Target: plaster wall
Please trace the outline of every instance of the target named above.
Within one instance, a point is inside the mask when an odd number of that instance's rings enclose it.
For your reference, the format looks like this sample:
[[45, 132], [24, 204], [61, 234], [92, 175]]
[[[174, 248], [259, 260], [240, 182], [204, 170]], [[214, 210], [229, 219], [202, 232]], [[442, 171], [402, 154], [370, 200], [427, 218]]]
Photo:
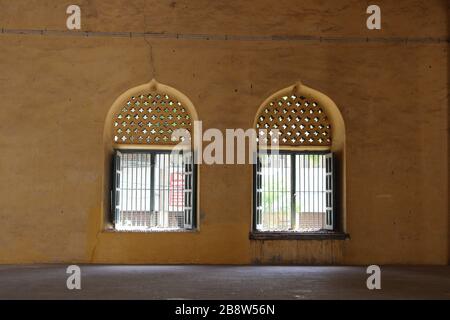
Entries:
[[[0, 222], [0, 263], [76, 262], [107, 263], [165, 263], [248, 264], [252, 263], [347, 264], [447, 264], [449, 254], [448, 157], [448, 41], [397, 41], [398, 37], [448, 39], [448, 5], [446, 1], [378, 1], [382, 11], [382, 31], [368, 31], [365, 26], [367, 2], [351, 0], [335, 1], [254, 1], [116, 1], [80, 1], [83, 31], [120, 31], [251, 36], [283, 35], [287, 36], [304, 35], [336, 37], [341, 41], [295, 40], [201, 40], [180, 37], [159, 38], [95, 36], [81, 37], [66, 35], [53, 36], [4, 33], [0, 35]], [[261, 102], [273, 93], [300, 80], [307, 85], [328, 95], [340, 109], [346, 126], [346, 195], [345, 230], [351, 235], [349, 240], [306, 241], [249, 241], [251, 225], [252, 169], [250, 165], [200, 165], [200, 230], [192, 233], [115, 233], [103, 231], [104, 128], [106, 115], [115, 99], [124, 91], [153, 79], [178, 89], [192, 101], [205, 128], [250, 128]], [[0, 27], [7, 29], [48, 29], [65, 30], [65, 1], [0, 1]], [[356, 37], [385, 37], [387, 41], [357, 41]]]

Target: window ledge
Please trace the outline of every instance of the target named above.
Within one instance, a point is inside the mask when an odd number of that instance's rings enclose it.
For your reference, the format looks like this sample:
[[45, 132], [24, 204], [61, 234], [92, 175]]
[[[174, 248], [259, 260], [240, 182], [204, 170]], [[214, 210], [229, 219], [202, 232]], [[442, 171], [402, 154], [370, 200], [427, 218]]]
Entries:
[[349, 234], [343, 232], [327, 231], [320, 231], [316, 232], [251, 232], [248, 237], [252, 240], [344, 240], [350, 238]]
[[109, 229], [105, 229], [101, 232], [103, 233], [128, 234], [170, 234], [191, 233], [198, 233], [199, 229], [173, 230], [123, 230]]

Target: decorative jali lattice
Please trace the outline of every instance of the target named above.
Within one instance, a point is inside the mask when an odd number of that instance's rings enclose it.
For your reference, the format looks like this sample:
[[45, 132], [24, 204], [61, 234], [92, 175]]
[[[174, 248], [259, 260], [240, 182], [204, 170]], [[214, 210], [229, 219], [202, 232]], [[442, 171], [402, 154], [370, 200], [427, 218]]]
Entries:
[[331, 129], [329, 121], [322, 107], [316, 102], [312, 101], [304, 96], [292, 94], [293, 95], [283, 95], [273, 100], [266, 106], [265, 106], [257, 117], [257, 121], [256, 128], [258, 132], [258, 142], [266, 144], [276, 144], [290, 146], [331, 146]]
[[191, 115], [187, 109], [180, 102], [166, 94], [159, 92], [155, 92], [131, 97], [114, 117], [114, 133], [113, 138], [115, 143], [120, 144], [150, 144], [169, 145], [177, 144], [179, 140], [172, 137], [172, 133], [177, 129], [185, 129], [192, 135], [192, 122]]

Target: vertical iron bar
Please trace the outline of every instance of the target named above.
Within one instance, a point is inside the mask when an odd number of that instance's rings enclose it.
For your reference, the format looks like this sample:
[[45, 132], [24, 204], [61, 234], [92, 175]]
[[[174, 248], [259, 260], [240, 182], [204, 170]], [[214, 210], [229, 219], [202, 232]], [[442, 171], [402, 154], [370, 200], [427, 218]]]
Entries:
[[154, 205], [154, 211], [155, 209], [154, 215], [155, 227], [158, 227], [159, 223], [160, 223], [159, 218], [160, 213], [161, 209], [161, 203], [160, 205], [161, 195], [160, 189], [161, 179], [161, 154], [157, 153], [155, 155], [155, 183], [154, 190], [155, 188]]
[[[324, 176], [325, 178], [324, 171], [324, 163], [325, 155], [321, 155], [321, 157], [320, 164], [321, 162], [320, 169], [321, 178], [320, 176], [321, 185], [321, 189], [320, 187], [321, 192], [321, 196], [322, 210], [322, 215], [326, 220], [326, 209], [325, 211], [326, 204], [324, 200], [325, 192], [325, 185]], [[324, 228], [324, 220], [322, 220], [322, 228]]]
[[280, 165], [281, 155], [277, 155], [277, 159], [275, 167], [275, 188], [274, 186], [275, 191], [277, 208], [276, 215], [274, 215], [274, 226], [277, 231], [280, 227], [280, 198], [279, 200], [280, 192], [280, 186], [279, 175]]
[[274, 188], [275, 190], [274, 168], [273, 161], [276, 156], [272, 156], [272, 162], [270, 180], [271, 178], [271, 185], [272, 199], [271, 197], [272, 202], [272, 206], [271, 219], [270, 228], [273, 229], [275, 222], [274, 216], [275, 214], [275, 195]]
[[172, 188], [173, 186], [173, 182], [171, 172], [172, 167], [171, 162], [171, 153], [169, 153], [168, 156], [168, 218], [167, 216], [168, 221], [168, 225], [170, 228], [170, 216], [169, 212], [170, 212], [171, 193], [173, 198]]
[[161, 186], [162, 190], [162, 212], [161, 217], [163, 225], [164, 227], [166, 223], [166, 183], [167, 173], [166, 168], [167, 170], [166, 163], [166, 154], [163, 153], [161, 156], [162, 158], [162, 166], [161, 164], [162, 172], [162, 182]]
[[291, 153], [293, 154], [290, 154], [291, 168], [291, 229], [294, 230], [296, 229], [295, 212], [295, 185], [295, 154]]
[[186, 197], [188, 197], [188, 195], [186, 191], [187, 187], [186, 185], [187, 183], [187, 179], [186, 168], [185, 168], [187, 161], [187, 155], [186, 158], [184, 154], [183, 154], [181, 166], [182, 178], [182, 194], [183, 196], [182, 201], [183, 221], [183, 226], [186, 220], [187, 222], [188, 217], [186, 215], [188, 214], [186, 208]]
[[120, 177], [119, 186], [120, 190], [119, 201], [119, 205], [118, 216], [115, 217], [115, 224], [119, 223], [120, 226], [120, 219], [122, 215], [122, 212], [124, 204], [123, 200], [124, 192], [123, 187], [124, 189], [124, 172], [125, 174], [124, 165], [124, 158], [125, 154], [122, 154], [120, 162]]
[[162, 194], [162, 206], [160, 203], [160, 218], [162, 222], [163, 227], [165, 222], [164, 220], [165, 204], [165, 180], [166, 176], [165, 167], [165, 154], [163, 154], [160, 156], [160, 160], [162, 157], [162, 161], [160, 163], [160, 172], [162, 172], [162, 180], [159, 181], [161, 181], [160, 186]]
[[299, 166], [300, 156], [301, 155], [297, 154], [296, 153], [295, 157], [294, 165], [293, 163], [294, 168], [290, 170], [294, 170], [296, 177], [295, 185], [293, 186], [292, 187], [294, 191], [295, 195], [294, 210], [295, 214], [294, 218], [296, 222], [296, 232], [299, 228], [300, 224], [299, 218], [300, 204], [301, 199], [300, 198], [300, 192], [301, 176]]
[[159, 183], [159, 189], [158, 210], [158, 222], [159, 226], [163, 223], [164, 201], [164, 180], [165, 176], [164, 165], [164, 156], [163, 154], [159, 154], [159, 161], [158, 165], [159, 179], [158, 177]]
[[178, 227], [179, 225], [178, 202], [178, 180], [177, 169], [178, 163], [179, 153], [169, 156], [171, 157], [172, 174], [171, 172], [172, 190], [172, 199], [171, 197], [172, 205], [172, 212], [173, 210], [175, 215], [174, 217], [174, 221], [175, 225], [173, 226]]
[[155, 174], [156, 176], [155, 167], [156, 167], [155, 162], [156, 164], [155, 158], [155, 154], [151, 152], [150, 157], [150, 192], [149, 190], [150, 196], [150, 212], [152, 217], [154, 216], [155, 204], [155, 197], [156, 199], [155, 190]]
[[288, 223], [287, 225], [288, 218], [289, 212], [288, 214], [289, 207], [288, 203], [289, 205], [290, 202], [288, 197], [290, 193], [289, 193], [287, 185], [287, 180], [288, 180], [285, 174], [286, 169], [287, 165], [287, 161], [288, 157], [284, 156], [282, 159], [281, 166], [281, 181], [282, 189], [281, 187], [282, 193], [282, 223], [281, 227], [284, 232], [288, 229]]
[[123, 154], [126, 158], [126, 185], [125, 196], [124, 194], [126, 204], [125, 204], [123, 213], [121, 216], [120, 223], [122, 226], [122, 223], [123, 217], [127, 215], [128, 208], [129, 204], [129, 188], [130, 184], [129, 173], [129, 158], [127, 153]]
[[318, 192], [317, 190], [318, 196], [318, 209], [317, 209], [321, 218], [321, 224], [320, 229], [323, 229], [323, 220], [324, 222], [323, 215], [319, 212], [321, 212], [320, 194], [321, 188], [320, 171], [320, 163], [322, 156], [322, 154], [321, 154], [319, 155], [318, 156], [318, 167], [317, 171], [318, 173]]
[[287, 222], [289, 220], [287, 219], [289, 206], [288, 205], [289, 201], [288, 196], [289, 192], [288, 190], [286, 173], [287, 163], [286, 158], [285, 156], [282, 160], [281, 174], [282, 186], [282, 217], [283, 221], [282, 228], [285, 232], [288, 228]]
[[319, 218], [316, 211], [315, 202], [316, 183], [315, 162], [316, 157], [314, 154], [310, 157], [312, 157], [312, 175], [313, 173], [312, 181], [313, 187], [312, 192], [313, 208], [314, 216], [317, 221], [317, 224], [316, 229], [319, 223]]
[[138, 154], [134, 154], [135, 168], [135, 206], [134, 211], [136, 223], [137, 226], [139, 226], [138, 204]]
[[311, 181], [312, 183], [311, 174], [311, 159], [309, 153], [307, 156], [308, 175], [307, 179], [308, 183], [308, 210], [311, 216], [313, 222], [314, 214], [312, 213], [311, 202], [311, 188], [312, 190]]
[[131, 172], [130, 197], [130, 209], [128, 213], [129, 216], [131, 220], [132, 225], [134, 226], [134, 222], [133, 205], [133, 196], [134, 182], [134, 178], [133, 159], [133, 154], [130, 154], [130, 164]]
[[[182, 195], [183, 195], [182, 190], [180, 190], [180, 169], [180, 161], [182, 158], [180, 157], [184, 156], [180, 153], [177, 158], [177, 164], [176, 168], [177, 176], [177, 197], [177, 207], [176, 209], [179, 215], [180, 210], [180, 195]], [[182, 200], [184, 200], [184, 197], [182, 196], [181, 199]]]
[[306, 162], [306, 154], [302, 155], [303, 159], [303, 166], [302, 170], [303, 176], [303, 184], [302, 191], [303, 203], [302, 201], [303, 209], [302, 216], [306, 223], [305, 225], [308, 225], [308, 221], [306, 218], [306, 212], [307, 210], [306, 201]]
[[139, 186], [138, 184], [139, 192], [139, 226], [142, 226], [142, 153], [138, 153], [139, 156], [137, 162], [137, 167], [139, 171]]
[[169, 218], [170, 200], [170, 153], [166, 155], [166, 159], [167, 165], [166, 163], [167, 175], [166, 180], [167, 184], [166, 189], [166, 199], [167, 207], [166, 205], [167, 210], [166, 217], [166, 227], [170, 226], [169, 225]]
[[145, 223], [145, 227], [148, 228], [149, 226], [148, 221], [149, 223], [148, 216], [149, 218], [147, 211], [147, 194], [148, 170], [148, 162], [149, 164], [148, 157], [148, 153], [145, 153], [145, 167], [144, 186], [144, 207]]
[[265, 159], [264, 155], [261, 155], [260, 158], [261, 163], [262, 183], [262, 200], [263, 208], [261, 216], [260, 225], [263, 229], [266, 215], [266, 210], [265, 210], [267, 203], [263, 201], [266, 197], [267, 198], [265, 194], [267, 186], [265, 165]]

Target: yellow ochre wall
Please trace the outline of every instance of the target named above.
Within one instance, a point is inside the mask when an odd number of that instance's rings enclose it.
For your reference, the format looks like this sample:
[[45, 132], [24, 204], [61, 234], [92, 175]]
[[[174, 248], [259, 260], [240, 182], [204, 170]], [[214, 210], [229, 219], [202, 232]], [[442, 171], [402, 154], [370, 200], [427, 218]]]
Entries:
[[[366, 30], [367, 1], [345, 0], [339, 1], [295, 0], [225, 1], [185, 0], [161, 1], [78, 1], [82, 11], [82, 31], [115, 32], [152, 32], [166, 34], [160, 37], [96, 35], [74, 36], [69, 33], [40, 34], [39, 30], [66, 30], [66, 9], [70, 1], [0, 1], [0, 132], [0, 263], [168, 263], [243, 264], [260, 263], [283, 264], [447, 264], [449, 253], [448, 163], [448, 1], [376, 1], [382, 11], [382, 30]], [[200, 231], [192, 233], [116, 233], [103, 231], [102, 220], [103, 211], [104, 145], [103, 133], [106, 115], [117, 97], [130, 88], [149, 82], [153, 78], [179, 90], [193, 102], [204, 128], [251, 128], [259, 105], [273, 93], [298, 81], [329, 96], [341, 110], [346, 130], [346, 197], [345, 228], [351, 238], [347, 240], [270, 240], [248, 240], [251, 223], [252, 169], [250, 165], [200, 165]], [[21, 34], [14, 29], [29, 30]]]

